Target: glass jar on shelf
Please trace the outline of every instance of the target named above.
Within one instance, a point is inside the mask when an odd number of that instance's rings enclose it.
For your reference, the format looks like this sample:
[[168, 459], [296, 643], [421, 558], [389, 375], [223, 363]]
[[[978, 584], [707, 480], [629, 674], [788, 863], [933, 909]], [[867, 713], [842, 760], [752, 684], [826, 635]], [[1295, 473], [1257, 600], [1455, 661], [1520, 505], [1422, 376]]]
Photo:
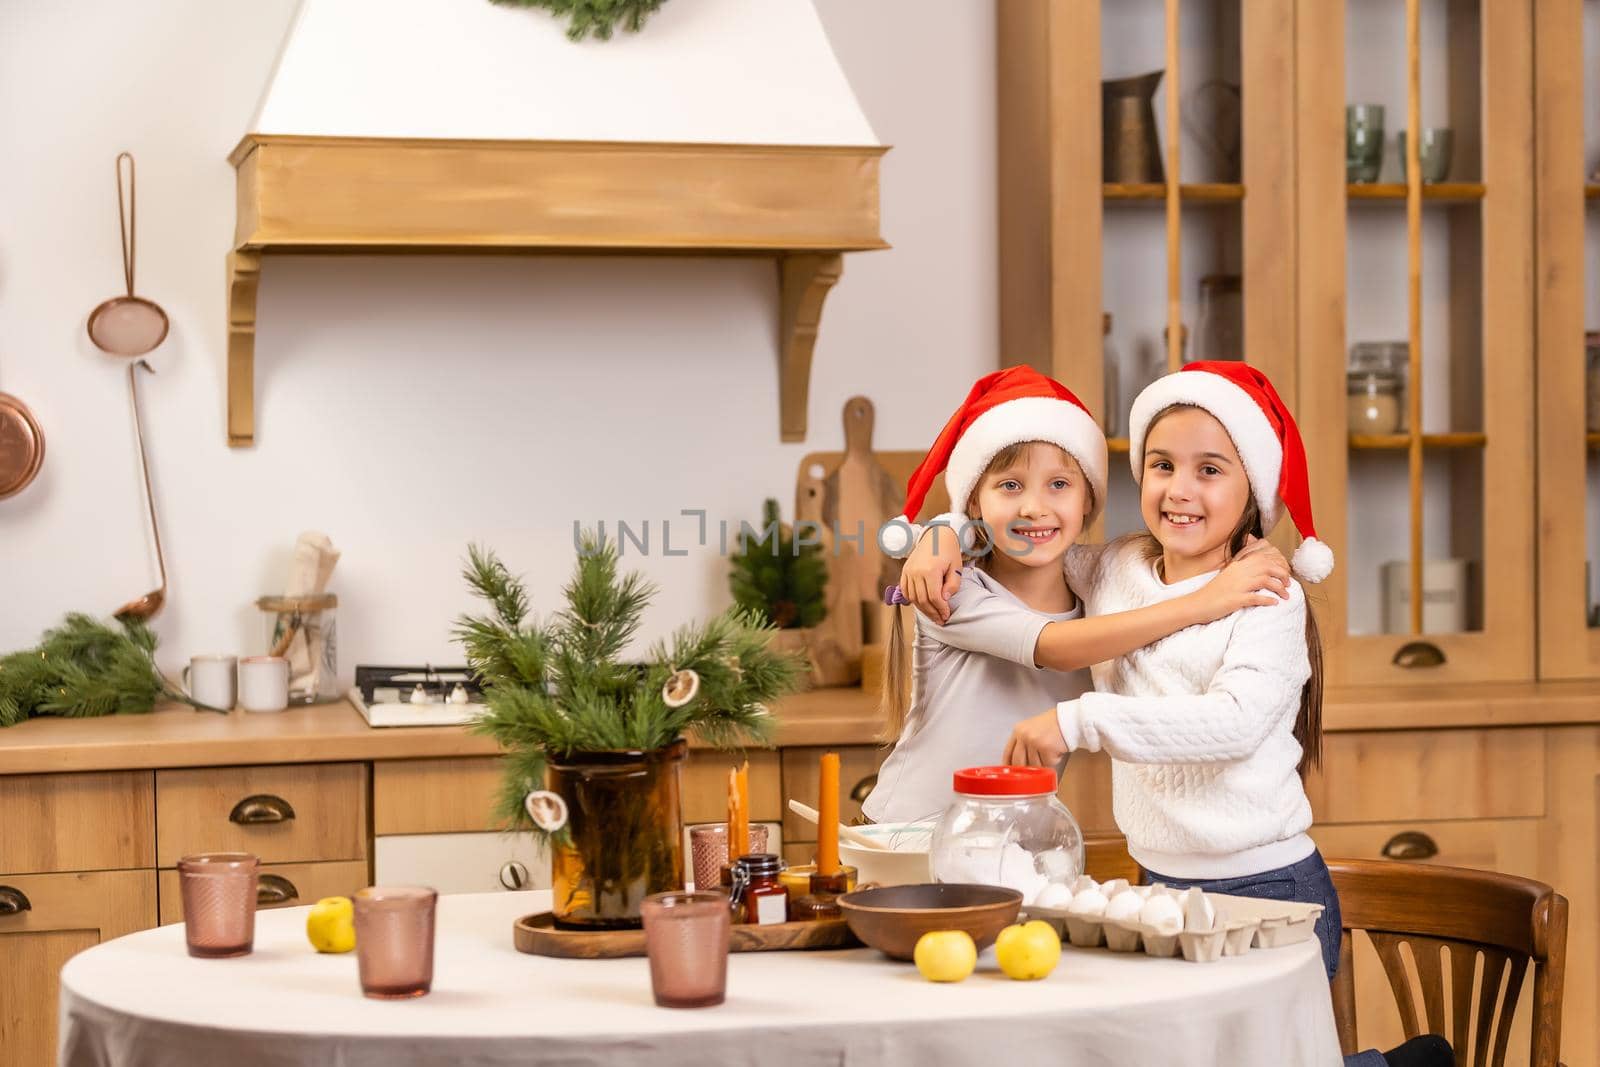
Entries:
[[1113, 316], [1107, 311], [1103, 316], [1103, 387], [1104, 399], [1103, 418], [1104, 432], [1107, 437], [1121, 436], [1122, 409], [1120, 405], [1121, 395], [1121, 366], [1118, 352], [1111, 339]]
[[960, 770], [953, 775], [956, 798], [945, 811], [933, 830], [930, 848], [931, 869], [936, 882], [998, 885], [1019, 890], [1028, 905], [1047, 885], [1072, 883], [1085, 870], [1082, 832], [1070, 811], [1056, 796], [1056, 772], [1050, 768], [991, 766]]
[[1352, 347], [1347, 374], [1348, 427], [1351, 434], [1385, 435], [1403, 432], [1407, 425], [1405, 395], [1410, 346], [1404, 342], [1360, 342]]
[[1196, 328], [1194, 355], [1195, 360], [1221, 360], [1238, 361], [1244, 359], [1242, 277], [1236, 274], [1215, 274], [1203, 277], [1199, 284], [1199, 310]]

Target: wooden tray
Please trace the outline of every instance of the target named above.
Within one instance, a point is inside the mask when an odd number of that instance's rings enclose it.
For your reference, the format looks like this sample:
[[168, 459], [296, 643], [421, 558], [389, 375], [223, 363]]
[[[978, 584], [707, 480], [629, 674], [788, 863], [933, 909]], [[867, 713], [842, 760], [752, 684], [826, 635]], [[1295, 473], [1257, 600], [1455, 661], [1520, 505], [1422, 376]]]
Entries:
[[[519, 918], [514, 925], [514, 944], [518, 952], [552, 957], [596, 959], [646, 956], [643, 930], [602, 931], [573, 931], [555, 929], [552, 913], [546, 912]], [[850, 930], [844, 919], [762, 925], [735, 924], [732, 928], [730, 946], [731, 952], [747, 952], [860, 947], [861, 943]]]

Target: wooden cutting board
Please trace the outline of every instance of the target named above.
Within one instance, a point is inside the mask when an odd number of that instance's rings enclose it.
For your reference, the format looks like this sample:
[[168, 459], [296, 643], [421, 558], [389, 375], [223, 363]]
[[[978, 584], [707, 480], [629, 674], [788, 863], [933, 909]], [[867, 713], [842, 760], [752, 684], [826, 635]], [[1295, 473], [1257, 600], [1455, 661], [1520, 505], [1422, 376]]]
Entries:
[[871, 449], [876, 410], [868, 398], [856, 395], [847, 401], [842, 412], [846, 447], [840, 462], [825, 478], [821, 520], [836, 525], [844, 537], [860, 535], [860, 541], [845, 541], [861, 555], [863, 565], [857, 568], [857, 587], [863, 602], [876, 602], [884, 586], [893, 582], [889, 558], [877, 548], [876, 535], [882, 524], [902, 511], [905, 495], [891, 474], [878, 462]]

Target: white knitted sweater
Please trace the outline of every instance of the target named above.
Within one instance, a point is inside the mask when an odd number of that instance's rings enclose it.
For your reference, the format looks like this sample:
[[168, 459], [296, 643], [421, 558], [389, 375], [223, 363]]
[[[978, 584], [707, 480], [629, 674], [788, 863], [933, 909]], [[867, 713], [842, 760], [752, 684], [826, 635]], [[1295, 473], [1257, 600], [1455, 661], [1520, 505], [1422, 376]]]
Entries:
[[[1307, 607], [1302, 589], [1291, 581], [1289, 599], [1277, 605], [1247, 608], [1212, 623], [1190, 627], [1095, 669], [1096, 692], [1058, 704], [1058, 721], [1069, 749], [1106, 750], [1113, 759], [1113, 811], [1134, 858], [1149, 870], [1186, 879], [1230, 878], [1269, 871], [1304, 859], [1315, 848], [1307, 834], [1312, 812], [1296, 769], [1303, 751], [1293, 735], [1302, 689], [1310, 673], [1305, 637]], [[1093, 615], [1125, 611], [1183, 595], [1210, 581], [1216, 572], [1166, 585], [1136, 539], [1127, 538], [1104, 545], [1073, 546], [1065, 560], [1070, 583]]]

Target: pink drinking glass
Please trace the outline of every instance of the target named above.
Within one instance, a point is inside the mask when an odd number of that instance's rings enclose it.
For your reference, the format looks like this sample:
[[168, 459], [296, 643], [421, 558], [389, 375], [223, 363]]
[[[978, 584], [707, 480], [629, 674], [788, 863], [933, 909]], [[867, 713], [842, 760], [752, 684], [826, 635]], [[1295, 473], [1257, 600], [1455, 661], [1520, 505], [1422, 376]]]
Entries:
[[[716, 889], [721, 885], [721, 869], [729, 863], [726, 823], [709, 823], [689, 827], [693, 881], [697, 890]], [[769, 827], [763, 824], [753, 824], [749, 827], [751, 854], [767, 853]]]
[[432, 984], [437, 891], [414, 887], [370, 887], [358, 891], [353, 898], [359, 977], [364, 995], [380, 999], [403, 999], [426, 995]]
[[179, 882], [188, 951], [191, 956], [203, 958], [226, 958], [247, 955], [253, 948], [259, 862], [256, 856], [246, 853], [212, 853], [187, 856], [178, 861]]
[[654, 998], [658, 1006], [672, 1008], [697, 1008], [717, 1005], [724, 1002], [731, 929], [731, 913], [726, 895], [715, 891], [666, 892], [644, 898], [641, 909]]

